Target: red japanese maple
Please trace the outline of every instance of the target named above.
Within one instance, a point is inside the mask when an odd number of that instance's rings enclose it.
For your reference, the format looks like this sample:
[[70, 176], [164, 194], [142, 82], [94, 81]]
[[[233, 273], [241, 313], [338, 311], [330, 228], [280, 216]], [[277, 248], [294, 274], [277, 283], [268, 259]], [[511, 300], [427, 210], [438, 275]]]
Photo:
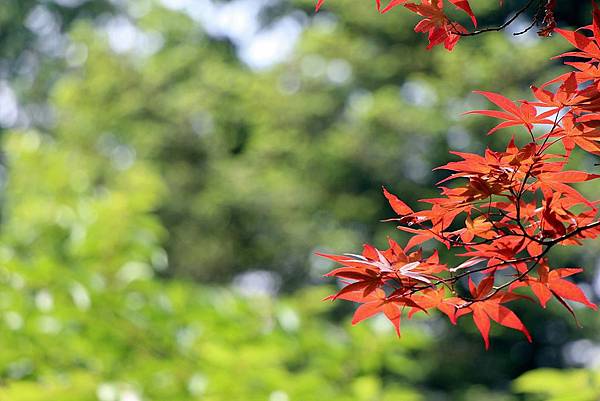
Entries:
[[[391, 321], [399, 336], [401, 315], [405, 312], [410, 319], [415, 313], [437, 309], [447, 316], [452, 324], [465, 315], [470, 315], [488, 347], [491, 321], [522, 332], [530, 342], [531, 338], [524, 324], [507, 306], [508, 302], [531, 298], [522, 290], [526, 287], [544, 308], [552, 297], [574, 314], [568, 301], [578, 302], [590, 308], [596, 309], [579, 287], [565, 278], [582, 271], [578, 268], [550, 268], [547, 255], [555, 246], [581, 246], [583, 240], [596, 238], [600, 233], [597, 202], [587, 199], [572, 184], [596, 180], [600, 175], [566, 169], [574, 150], [600, 155], [600, 11], [594, 2], [593, 23], [576, 31], [556, 29], [553, 10], [556, 1], [545, 0], [539, 31], [540, 36], [549, 36], [554, 30], [577, 48], [560, 56], [571, 59], [565, 64], [573, 70], [532, 89], [533, 101], [513, 101], [499, 94], [476, 91], [500, 109], [467, 112], [501, 120], [488, 134], [507, 128], [522, 130], [529, 143], [518, 147], [513, 137], [503, 151], [486, 150], [483, 155], [453, 152], [459, 159], [438, 168], [449, 172], [448, 177], [439, 183], [440, 197], [421, 200], [426, 206], [417, 212], [384, 187], [383, 192], [397, 216], [391, 219], [399, 224], [398, 228], [412, 235], [405, 248], [390, 239], [388, 248], [381, 250], [366, 244], [361, 254], [321, 255], [343, 265], [327, 274], [340, 280], [346, 285], [329, 299], [349, 300], [362, 304], [355, 310], [354, 324], [381, 312]], [[441, 43], [450, 51], [461, 37], [501, 28], [491, 28], [470, 32], [446, 16], [444, 0], [423, 0], [416, 4], [401, 0], [392, 0], [384, 9], [377, 0], [377, 9], [383, 13], [400, 4], [423, 17], [414, 30], [428, 33], [430, 48]], [[466, 260], [456, 267], [441, 263], [437, 252], [425, 257], [419, 246], [426, 241], [436, 241]], [[465, 12], [476, 27], [477, 21], [467, 0], [448, 0], [452, 5]], [[534, 2], [530, 2], [515, 14], [520, 14]]]

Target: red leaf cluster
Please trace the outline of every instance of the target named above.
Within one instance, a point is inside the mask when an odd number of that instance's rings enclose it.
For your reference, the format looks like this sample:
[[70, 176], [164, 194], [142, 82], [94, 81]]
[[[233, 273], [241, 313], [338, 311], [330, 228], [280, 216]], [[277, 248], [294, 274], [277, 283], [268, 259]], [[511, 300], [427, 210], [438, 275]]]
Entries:
[[[526, 287], [544, 308], [552, 297], [574, 314], [569, 301], [578, 302], [590, 308], [596, 309], [579, 287], [565, 278], [583, 270], [576, 268], [550, 268], [547, 255], [554, 246], [581, 246], [584, 239], [594, 239], [600, 234], [597, 201], [589, 200], [572, 185], [598, 179], [600, 175], [567, 169], [574, 148], [600, 157], [600, 10], [594, 5], [593, 24], [577, 31], [555, 30], [577, 49], [562, 55], [577, 60], [565, 63], [573, 70], [537, 87], [532, 87], [532, 101], [513, 101], [499, 94], [477, 91], [499, 109], [467, 112], [501, 120], [488, 134], [504, 129], [521, 130], [528, 143], [519, 147], [513, 137], [503, 151], [487, 149], [483, 155], [453, 152], [458, 159], [438, 168], [449, 172], [448, 177], [439, 182], [440, 197], [421, 200], [426, 206], [417, 212], [384, 188], [383, 192], [397, 216], [393, 219], [401, 230], [412, 235], [405, 248], [389, 239], [389, 248], [381, 250], [366, 244], [361, 254], [322, 255], [342, 265], [327, 275], [340, 280], [345, 286], [329, 299], [343, 299], [360, 303], [352, 323], [356, 323], [381, 312], [391, 321], [399, 335], [401, 317], [404, 310], [409, 318], [420, 311], [440, 310], [453, 323], [463, 316], [470, 315], [488, 347], [491, 321], [522, 332], [530, 342], [531, 338], [525, 326], [506, 304], [512, 301], [531, 298], [521, 292]], [[402, 4], [425, 18], [417, 26], [419, 31], [429, 31], [431, 45], [444, 42], [449, 49], [454, 43], [442, 10], [442, 1], [423, 1], [419, 5], [398, 1], [389, 4]], [[418, 246], [427, 241], [436, 241], [466, 260], [456, 267], [441, 263], [437, 251], [426, 257]], [[466, 0], [450, 2], [472, 17], [476, 21]]]

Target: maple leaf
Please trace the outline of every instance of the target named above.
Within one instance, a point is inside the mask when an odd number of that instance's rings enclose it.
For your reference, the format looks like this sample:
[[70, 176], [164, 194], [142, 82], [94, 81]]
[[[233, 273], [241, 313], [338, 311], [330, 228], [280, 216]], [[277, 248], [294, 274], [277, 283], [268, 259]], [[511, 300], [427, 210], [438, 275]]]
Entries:
[[532, 340], [530, 334], [524, 325], [514, 312], [501, 304], [516, 299], [518, 296], [508, 293], [498, 293], [492, 296], [488, 299], [478, 300], [488, 296], [493, 289], [494, 277], [488, 276], [480, 282], [477, 288], [469, 278], [469, 285], [472, 296], [476, 301], [466, 304], [458, 309], [457, 314], [457, 318], [472, 313], [472, 318], [484, 341], [485, 349], [489, 349], [489, 336], [491, 325], [489, 320], [493, 320], [503, 326], [511, 328], [522, 332], [530, 343]]
[[[419, 305], [409, 298], [401, 296], [387, 296], [382, 289], [378, 289], [366, 296], [362, 292], [358, 291], [348, 292], [336, 298], [338, 298], [362, 304], [355, 310], [352, 321], [352, 325], [356, 325], [362, 321], [383, 312], [386, 317], [393, 325], [398, 336], [401, 336], [400, 326], [402, 311], [404, 307], [411, 307], [421, 309]], [[334, 299], [331, 297], [327, 297], [326, 299]]]
[[446, 315], [452, 324], [456, 325], [456, 319], [457, 305], [463, 301], [456, 297], [448, 298], [445, 297], [445, 291], [443, 287], [436, 289], [427, 289], [411, 296], [411, 300], [416, 303], [419, 307], [412, 307], [407, 315], [410, 319], [416, 313], [420, 311], [426, 312], [427, 310], [435, 308]]
[[384, 187], [382, 187], [384, 195], [392, 208], [397, 214], [401, 216], [406, 216], [415, 212], [407, 205], [396, 196], [388, 192], [388, 190]]
[[499, 124], [490, 130], [488, 136], [500, 129], [515, 126], [523, 125], [531, 132], [535, 124], [548, 124], [552, 125], [553, 121], [548, 119], [547, 117], [556, 113], [552, 110], [538, 114], [536, 107], [528, 102], [522, 101], [519, 107], [509, 99], [499, 94], [482, 91], [475, 91], [473, 92], [485, 96], [488, 100], [504, 110], [505, 111], [487, 110], [476, 110], [467, 112], [464, 114], [478, 114], [501, 119], [506, 121]]
[[329, 277], [336, 277], [343, 280], [348, 284], [339, 291], [332, 299], [340, 297], [346, 293], [360, 291], [366, 296], [385, 284], [385, 278], [382, 274], [381, 267], [364, 255], [372, 255], [371, 253], [374, 248], [369, 245], [364, 245], [363, 255], [346, 254], [344, 255], [333, 255], [317, 253], [318, 256], [324, 257], [335, 261], [343, 265], [343, 267], [335, 269], [324, 276]]
[[487, 260], [486, 258], [478, 257], [473, 257], [466, 261], [460, 264], [460, 265], [450, 269], [451, 272], [455, 272], [478, 264]]
[[427, 33], [429, 42], [427, 49], [430, 49], [439, 44], [443, 43], [446, 49], [451, 51], [461, 37], [458, 33], [467, 33], [466, 29], [459, 24], [451, 21], [444, 13], [442, 1], [430, 0], [422, 0], [420, 4], [410, 3], [404, 4], [404, 7], [421, 16], [424, 17], [414, 28], [415, 32]]
[[[579, 84], [585, 82], [592, 80], [596, 80], [600, 79], [600, 67], [589, 63], [579, 62], [567, 62], [563, 63], [572, 67], [578, 71], [572, 72], [575, 76], [576, 79]], [[554, 80], [563, 80], [572, 73], [567, 73], [560, 76]]]
[[491, 263], [493, 264], [497, 261], [513, 260], [517, 254], [525, 249], [527, 245], [527, 243], [522, 235], [513, 234], [511, 235], [505, 235], [488, 244], [488, 243], [477, 244], [469, 247], [470, 251], [457, 255], [461, 256], [477, 257], [490, 259]]
[[389, 240], [390, 248], [382, 252], [371, 245], [365, 244], [361, 255], [354, 254], [334, 255], [318, 253], [316, 255], [333, 260], [344, 266], [327, 273], [325, 277], [336, 277], [343, 280], [347, 285], [340, 290], [332, 299], [338, 298], [347, 293], [362, 291], [363, 296], [367, 296], [390, 281], [394, 281], [405, 287], [414, 286], [416, 282], [430, 284], [434, 273], [444, 270], [444, 266], [438, 263], [437, 254], [425, 261], [421, 260], [422, 256], [420, 251], [414, 252], [408, 255], [395, 241]]
[[589, 120], [577, 121], [575, 117], [572, 113], [567, 113], [562, 120], [562, 129], [556, 132], [551, 136], [561, 136], [563, 143], [568, 152], [576, 145], [586, 151], [596, 155], [600, 155], [600, 125], [600, 121]]
[[493, 229], [493, 224], [484, 216], [478, 216], [473, 220], [469, 214], [466, 219], [465, 224], [466, 226], [464, 230], [461, 234], [461, 238], [463, 242], [468, 242], [472, 241], [475, 236], [486, 239], [491, 239], [496, 237], [497, 235]]
[[[597, 311], [597, 306], [588, 299], [583, 291], [575, 284], [563, 278], [579, 273], [584, 270], [580, 268], [561, 268], [551, 270], [545, 261], [537, 268], [538, 277], [528, 276], [512, 284], [511, 289], [517, 288], [525, 286], [529, 286], [541, 305], [544, 309], [553, 295], [565, 306], [564, 299], [570, 300], [583, 304], [589, 308]], [[568, 308], [571, 313], [572, 309]]]
[[596, 174], [592, 174], [576, 170], [574, 171], [544, 172], [536, 175], [538, 181], [531, 187], [536, 188], [540, 188], [547, 198], [551, 198], [554, 191], [563, 194], [589, 206], [594, 207], [592, 202], [587, 199], [572, 187], [566, 184], [588, 181], [600, 178], [600, 175]]
[[[575, 47], [581, 51], [577, 52], [568, 52], [561, 55], [558, 57], [564, 57], [568, 56], [584, 58], [588, 58], [596, 60], [600, 60], [600, 11], [595, 1], [593, 3], [593, 22], [591, 28], [593, 35], [592, 37], [588, 37], [576, 31], [572, 31], [556, 28], [555, 31], [557, 32], [567, 40]], [[590, 29], [589, 27], [585, 27], [585, 29]]]
[[578, 286], [563, 278], [582, 272], [584, 269], [576, 268], [563, 268], [550, 270], [545, 259], [540, 264], [537, 270], [538, 274], [537, 278], [529, 275], [518, 281], [511, 284], [511, 290], [525, 286], [529, 286], [541, 305], [544, 309], [553, 295], [559, 302], [573, 317], [577, 325], [581, 327], [574, 310], [565, 300], [569, 300], [581, 303], [594, 310], [597, 310], [597, 306], [590, 301], [582, 290]]
[[535, 86], [530, 86], [534, 95], [540, 102], [531, 104], [535, 106], [548, 107], [555, 112], [567, 106], [576, 105], [586, 99], [584, 96], [579, 96], [578, 84], [579, 84], [576, 73], [572, 72], [565, 75], [563, 82], [555, 92], [547, 91], [543, 86], [539, 88]]

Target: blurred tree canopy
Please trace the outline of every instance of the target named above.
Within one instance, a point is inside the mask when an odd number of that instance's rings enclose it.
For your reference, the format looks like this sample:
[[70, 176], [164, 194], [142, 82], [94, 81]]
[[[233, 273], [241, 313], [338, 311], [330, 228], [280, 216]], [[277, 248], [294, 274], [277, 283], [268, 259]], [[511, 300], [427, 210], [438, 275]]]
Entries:
[[[494, 327], [494, 349], [485, 354], [473, 328], [449, 331], [438, 321], [410, 323], [400, 342], [381, 324], [347, 329], [346, 310], [320, 303], [325, 289], [300, 288], [316, 281], [329, 266], [311, 256], [316, 249], [350, 250], [366, 241], [383, 242], [387, 234], [402, 238], [392, 225], [376, 222], [391, 215], [380, 193], [381, 184], [413, 201], [426, 197], [442, 175], [430, 171], [449, 157], [447, 150], [484, 149], [485, 120], [459, 114], [483, 103], [469, 92], [474, 89], [501, 91], [512, 97], [524, 96], [529, 84], [547, 80], [561, 65], [547, 60], [567, 46], [558, 40], [497, 33], [466, 40], [452, 53], [424, 50], [424, 42], [411, 31], [415, 21], [401, 11], [380, 17], [370, 4], [347, 0], [330, 1], [326, 11], [313, 16], [311, 2], [276, 3], [261, 14], [265, 30], [282, 18], [290, 18], [303, 30], [292, 54], [282, 63], [257, 71], [242, 62], [233, 39], [208, 33], [190, 8], [175, 10], [177, 2], [131, 1], [7, 1], [0, 3], [0, 106], [4, 159], [0, 253], [0, 376], [7, 386], [0, 388], [0, 400], [248, 400], [473, 400], [563, 399], [572, 387], [582, 388], [582, 401], [598, 396], [590, 370], [572, 370], [559, 384], [554, 370], [532, 371], [510, 386], [510, 380], [535, 367], [592, 366], [599, 349], [583, 335], [597, 340], [598, 319], [590, 313], [581, 315], [588, 331], [577, 331], [562, 311], [519, 311], [531, 324], [537, 342], [531, 346]], [[596, 244], [579, 255], [557, 254], [561, 261], [595, 265]], [[497, 4], [480, 1], [484, 22], [498, 20]], [[583, 6], [562, 9], [567, 21], [588, 20]], [[296, 293], [277, 300], [244, 292], [274, 292], [279, 288]], [[557, 383], [552, 389], [539, 384], [547, 379]], [[233, 289], [212, 286], [233, 282]]]

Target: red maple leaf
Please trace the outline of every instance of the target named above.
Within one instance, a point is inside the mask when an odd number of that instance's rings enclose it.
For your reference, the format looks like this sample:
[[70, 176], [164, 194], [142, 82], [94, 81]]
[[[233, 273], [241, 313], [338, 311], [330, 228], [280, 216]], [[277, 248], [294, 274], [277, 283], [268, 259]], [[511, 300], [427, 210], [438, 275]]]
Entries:
[[600, 11], [595, 1], [592, 2], [594, 8], [593, 13], [593, 22], [591, 26], [589, 26], [581, 29], [591, 30], [593, 35], [589, 37], [579, 32], [560, 29], [556, 29], [554, 30], [566, 39], [580, 51], [576, 52], [567, 52], [558, 57], [564, 57], [568, 56], [577, 57], [596, 60], [596, 61], [600, 60]]
[[478, 114], [501, 119], [506, 121], [499, 124], [490, 130], [487, 135], [489, 135], [500, 129], [509, 127], [522, 125], [526, 127], [529, 132], [531, 132], [535, 124], [548, 124], [552, 125], [553, 121], [546, 118], [556, 113], [553, 109], [539, 114], [535, 106], [522, 100], [520, 105], [515, 104], [507, 98], [499, 94], [481, 91], [473, 92], [484, 96], [490, 101], [505, 111], [487, 110], [476, 110], [467, 112], [464, 114]]
[[[400, 327], [402, 312], [405, 307], [420, 308], [420, 306], [411, 299], [407, 297], [393, 295], [388, 297], [382, 289], [378, 289], [366, 296], [360, 291], [348, 292], [336, 298], [338, 298], [362, 304], [355, 310], [351, 324], [355, 325], [366, 319], [383, 312], [386, 317], [393, 325], [398, 336], [401, 337]], [[333, 297], [329, 297], [325, 299], [333, 299]]]
[[[538, 277], [528, 276], [512, 284], [510, 288], [517, 288], [525, 286], [529, 286], [539, 301], [542, 307], [546, 307], [547, 303], [553, 295], [565, 306], [564, 298], [565, 299], [581, 303], [592, 309], [597, 310], [597, 306], [590, 301], [582, 290], [573, 283], [563, 278], [582, 272], [582, 268], [562, 268], [551, 270], [544, 261], [537, 269]], [[573, 310], [569, 308], [570, 312]]]
[[472, 313], [473, 320], [483, 339], [485, 344], [485, 349], [489, 348], [489, 336], [491, 325], [489, 320], [493, 320], [503, 326], [511, 328], [522, 332], [530, 343], [532, 340], [530, 334], [519, 318], [509, 309], [501, 304], [519, 298], [516, 295], [505, 292], [500, 292], [489, 297], [493, 290], [494, 276], [489, 276], [482, 280], [476, 288], [470, 279], [469, 284], [471, 295], [477, 301], [465, 304], [462, 308], [459, 306], [457, 317]]
[[403, 6], [424, 18], [414, 28], [415, 32], [427, 33], [429, 42], [427, 49], [430, 49], [439, 44], [443, 43], [446, 49], [451, 51], [454, 47], [460, 38], [459, 33], [467, 33], [466, 29], [459, 24], [450, 20], [443, 11], [443, 2], [440, 0], [422, 0], [420, 4], [408, 3]]
[[[361, 303], [354, 315], [353, 324], [382, 312], [399, 332], [402, 310], [407, 307], [409, 317], [420, 311], [436, 309], [447, 315], [453, 325], [458, 317], [470, 314], [488, 349], [491, 321], [522, 332], [531, 341], [529, 333], [519, 318], [503, 304], [526, 296], [513, 293], [513, 289], [529, 286], [544, 308], [552, 295], [574, 315], [568, 301], [575, 301], [596, 309], [577, 285], [565, 279], [582, 269], [549, 269], [545, 257], [555, 245], [582, 245], [582, 240], [600, 237], [597, 201], [588, 200], [571, 185], [600, 178], [600, 175], [578, 170], [566, 170], [576, 145], [588, 153], [600, 156], [600, 11], [594, 3], [593, 24], [580, 29], [591, 32], [557, 30], [579, 50], [564, 54], [585, 60], [565, 63], [574, 70], [532, 89], [535, 101], [512, 101], [502, 95], [490, 92], [478, 92], [501, 110], [475, 110], [466, 114], [478, 114], [503, 120], [488, 133], [510, 127], [525, 127], [530, 134], [531, 142], [518, 147], [513, 137], [504, 151], [485, 150], [484, 154], [456, 153], [462, 160], [452, 161], [439, 168], [451, 172], [439, 182], [440, 196], [419, 200], [428, 205], [416, 212], [403, 201], [383, 188], [384, 195], [398, 216], [389, 220], [399, 223], [398, 228], [411, 235], [404, 249], [392, 240], [388, 249], [380, 250], [365, 244], [362, 254], [322, 255], [344, 265], [327, 274], [339, 279], [345, 286], [329, 299], [341, 298]], [[441, 43], [451, 50], [465, 29], [451, 20], [445, 13], [443, 0], [422, 0], [418, 4], [392, 0], [382, 11], [383, 13], [400, 4], [423, 17], [414, 29], [429, 35], [429, 48]], [[469, 259], [451, 269], [441, 263], [437, 252], [424, 259], [421, 249], [408, 252], [425, 241], [435, 241]], [[555, 1], [551, 0], [544, 5], [544, 17], [539, 35], [549, 35], [555, 27], [554, 12]], [[476, 22], [468, 0], [447, 0], [468, 15]], [[494, 288], [495, 274], [515, 269], [508, 282]], [[457, 285], [467, 277], [471, 296], [459, 296]], [[563, 143], [564, 155], [549, 151], [558, 143]], [[549, 128], [539, 136], [532, 131], [537, 125], [539, 129]], [[483, 276], [476, 287], [471, 278]], [[376, 0], [378, 11], [382, 4]]]

